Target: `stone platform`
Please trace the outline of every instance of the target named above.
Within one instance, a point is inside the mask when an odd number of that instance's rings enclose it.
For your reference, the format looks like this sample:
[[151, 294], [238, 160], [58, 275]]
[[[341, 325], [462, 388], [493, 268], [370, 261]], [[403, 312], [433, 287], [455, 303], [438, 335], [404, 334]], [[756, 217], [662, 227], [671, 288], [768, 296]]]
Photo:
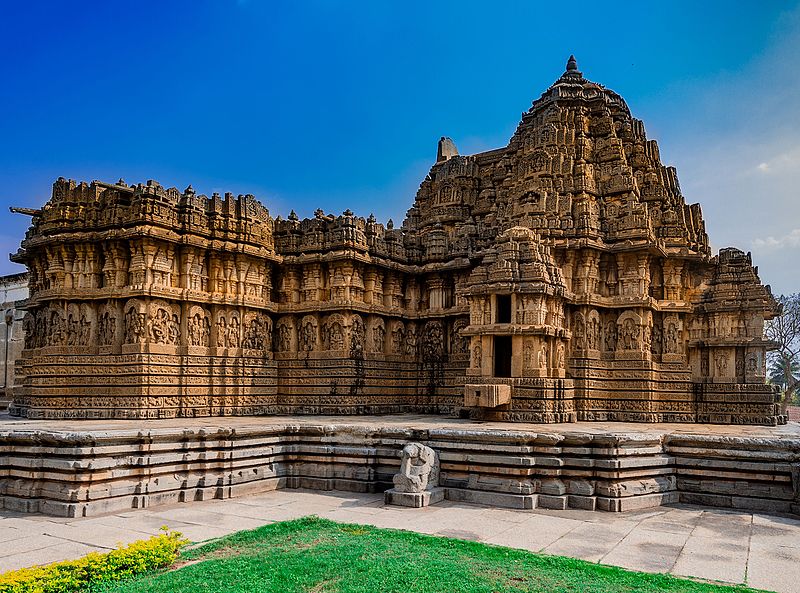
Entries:
[[448, 500], [500, 507], [625, 511], [679, 502], [766, 512], [800, 514], [800, 423], [774, 427], [669, 424], [581, 423], [566, 425], [480, 422], [417, 415], [357, 417], [257, 417], [123, 421], [74, 421], [20, 420], [0, 416], [0, 507], [9, 510], [75, 517], [182, 502], [231, 497], [284, 488], [302, 488], [372, 493], [391, 489], [403, 446], [412, 440], [436, 449], [441, 461], [440, 483]]

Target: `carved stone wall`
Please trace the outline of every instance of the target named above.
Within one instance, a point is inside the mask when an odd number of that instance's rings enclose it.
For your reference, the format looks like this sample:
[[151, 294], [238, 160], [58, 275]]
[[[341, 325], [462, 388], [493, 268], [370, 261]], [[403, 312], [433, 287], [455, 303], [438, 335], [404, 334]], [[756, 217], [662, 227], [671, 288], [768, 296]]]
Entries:
[[[155, 417], [235, 414], [427, 412], [516, 421], [628, 420], [650, 422], [782, 423], [772, 390], [764, 385], [766, 349], [762, 325], [777, 312], [769, 287], [762, 285], [749, 255], [731, 247], [712, 257], [699, 204], [686, 205], [674, 169], [661, 164], [658, 148], [618, 94], [584, 78], [571, 59], [564, 74], [528, 109], [506, 148], [464, 157], [449, 138], [441, 139], [437, 157], [400, 229], [346, 211], [338, 217], [318, 210], [312, 219], [275, 218], [252, 196], [203, 196], [150, 182], [137, 185], [56, 181], [48, 204], [32, 213], [34, 222], [14, 259], [29, 267], [30, 298], [24, 302], [26, 340], [11, 412], [30, 417]], [[469, 386], [510, 389], [511, 399], [491, 408], [463, 406]]]

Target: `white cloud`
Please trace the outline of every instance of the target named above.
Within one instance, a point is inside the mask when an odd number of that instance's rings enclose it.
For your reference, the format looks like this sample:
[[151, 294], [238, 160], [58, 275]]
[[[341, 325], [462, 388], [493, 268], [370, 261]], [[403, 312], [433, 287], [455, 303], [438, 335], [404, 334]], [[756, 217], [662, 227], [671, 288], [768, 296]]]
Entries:
[[[773, 42], [745, 68], [711, 78], [687, 81], [671, 102], [677, 111], [669, 113], [655, 112], [656, 128], [661, 131], [661, 154], [666, 163], [676, 166], [684, 194], [688, 202], [700, 202], [710, 239], [715, 248], [729, 246], [750, 247], [762, 282], [772, 285], [776, 295], [800, 292], [800, 269], [797, 264], [800, 245], [800, 145], [796, 132], [800, 127], [800, 68], [781, 74], [781, 85], [769, 84], [775, 77], [775, 65], [787, 55], [797, 55], [800, 51], [800, 8], [783, 20], [782, 34], [773, 37]], [[691, 101], [679, 101], [680, 96], [690, 97]]]
[[800, 228], [797, 228], [778, 238], [771, 236], [764, 238], [757, 238], [751, 242], [754, 249], [769, 251], [772, 251], [785, 248], [795, 248], [800, 247]]
[[774, 172], [795, 173], [800, 165], [800, 146], [794, 146], [773, 155], [766, 160], [757, 165], [756, 169], [761, 173], [770, 174]]

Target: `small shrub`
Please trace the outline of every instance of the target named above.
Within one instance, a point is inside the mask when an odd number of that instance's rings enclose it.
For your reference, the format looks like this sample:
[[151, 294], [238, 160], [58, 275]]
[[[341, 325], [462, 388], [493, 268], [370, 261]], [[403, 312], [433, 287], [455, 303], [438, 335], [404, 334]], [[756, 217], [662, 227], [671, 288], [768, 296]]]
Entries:
[[21, 569], [0, 574], [0, 593], [77, 593], [89, 590], [93, 585], [105, 582], [121, 580], [146, 571], [171, 565], [178, 556], [180, 548], [188, 542], [180, 533], [164, 529], [164, 533], [146, 540], [136, 541], [124, 547], [105, 553], [93, 552], [79, 559], [42, 566]]

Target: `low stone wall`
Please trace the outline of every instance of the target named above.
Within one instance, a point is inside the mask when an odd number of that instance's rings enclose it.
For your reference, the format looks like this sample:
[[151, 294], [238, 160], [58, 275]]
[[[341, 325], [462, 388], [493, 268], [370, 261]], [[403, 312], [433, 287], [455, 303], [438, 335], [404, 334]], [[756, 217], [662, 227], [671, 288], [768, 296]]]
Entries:
[[174, 426], [73, 431], [37, 428], [34, 423], [22, 423], [15, 429], [0, 431], [0, 508], [71, 517], [178, 502], [232, 497], [279, 488], [380, 492], [391, 487], [403, 446], [410, 441], [422, 442], [437, 451], [441, 460], [441, 483], [448, 499], [504, 507], [622, 511], [680, 502], [773, 512], [800, 514], [800, 430], [778, 436], [733, 436], [729, 434], [689, 434], [647, 430], [627, 432], [594, 428], [576, 432], [503, 430], [457, 421], [422, 427], [404, 427], [397, 416], [384, 425], [272, 419], [265, 424], [231, 422], [230, 426]]

